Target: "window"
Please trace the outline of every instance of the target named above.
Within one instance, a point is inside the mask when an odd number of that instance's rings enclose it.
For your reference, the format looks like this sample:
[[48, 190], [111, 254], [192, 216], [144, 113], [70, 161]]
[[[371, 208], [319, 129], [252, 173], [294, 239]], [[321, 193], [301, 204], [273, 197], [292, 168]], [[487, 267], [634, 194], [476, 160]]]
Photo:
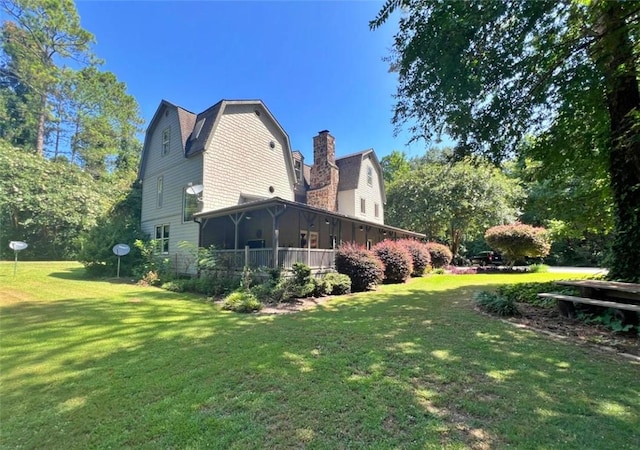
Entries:
[[162, 139], [162, 154], [163, 156], [169, 153], [170, 147], [171, 134], [170, 131], [171, 131], [170, 127], [168, 127], [164, 129]]
[[299, 160], [294, 160], [294, 169], [296, 180], [296, 182], [300, 181], [302, 177], [302, 162]]
[[367, 167], [367, 182], [368, 186], [372, 186], [373, 182], [373, 170], [371, 166]]
[[163, 176], [159, 176], [157, 179], [157, 206], [158, 208], [162, 208], [163, 204]]
[[379, 205], [380, 204], [376, 203], [374, 205], [374, 214], [377, 219], [379, 216]]
[[360, 210], [362, 214], [366, 214], [366, 200], [363, 198], [361, 198], [360, 201]]
[[156, 226], [156, 238], [155, 236], [156, 244], [156, 252], [161, 253], [169, 253], [169, 239], [170, 225], [166, 224]]
[[195, 126], [194, 130], [192, 134], [192, 140], [194, 140], [198, 139], [200, 133], [206, 120], [206, 118], [201, 118], [203, 119], [198, 120]]
[[198, 212], [199, 206], [198, 195], [188, 194], [187, 191], [187, 187], [183, 191], [183, 222], [189, 222], [193, 220], [193, 215]]

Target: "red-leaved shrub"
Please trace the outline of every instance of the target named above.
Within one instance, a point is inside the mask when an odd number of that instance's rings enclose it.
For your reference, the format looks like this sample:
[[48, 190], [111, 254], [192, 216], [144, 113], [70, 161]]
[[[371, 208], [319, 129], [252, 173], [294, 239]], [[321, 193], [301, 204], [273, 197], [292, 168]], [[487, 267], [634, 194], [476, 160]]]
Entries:
[[430, 253], [426, 245], [422, 242], [411, 239], [404, 239], [397, 241], [398, 243], [406, 248], [412, 258], [413, 271], [411, 275], [414, 277], [422, 276], [431, 261]]
[[496, 226], [487, 230], [485, 234], [485, 240], [491, 248], [500, 251], [507, 261], [511, 264], [525, 257], [542, 257], [548, 255], [550, 250], [551, 244], [548, 231], [544, 228], [532, 226], [520, 223], [509, 225]]
[[340, 273], [348, 275], [351, 280], [351, 292], [359, 292], [372, 289], [383, 280], [384, 268], [380, 260], [375, 257], [373, 253], [362, 246], [352, 243], [345, 243], [340, 246], [336, 252], [335, 261], [336, 270]]
[[426, 245], [430, 254], [431, 261], [431, 265], [435, 268], [441, 268], [447, 266], [451, 263], [453, 256], [451, 250], [445, 245], [434, 242], [427, 242]]
[[404, 283], [413, 270], [412, 257], [406, 248], [398, 242], [390, 240], [385, 240], [380, 242], [373, 247], [373, 252], [384, 265], [384, 280], [389, 283]]

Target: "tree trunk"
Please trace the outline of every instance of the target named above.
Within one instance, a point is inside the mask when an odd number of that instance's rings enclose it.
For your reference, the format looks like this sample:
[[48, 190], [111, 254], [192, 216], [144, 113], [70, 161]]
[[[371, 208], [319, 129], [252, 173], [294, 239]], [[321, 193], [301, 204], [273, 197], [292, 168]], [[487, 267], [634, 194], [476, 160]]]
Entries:
[[601, 39], [594, 54], [597, 63], [603, 71], [607, 88], [606, 97], [610, 120], [610, 155], [609, 159], [611, 182], [615, 205], [615, 228], [613, 246], [613, 258], [610, 270], [610, 278], [636, 282], [640, 282], [640, 139], [638, 127], [633, 125], [639, 122], [640, 106], [640, 92], [638, 88], [637, 70], [629, 37], [629, 30], [624, 18], [624, 11], [621, 4], [616, 1], [608, 1], [600, 5], [602, 9], [600, 28]]
[[47, 104], [46, 95], [42, 95], [41, 100], [41, 109], [39, 113], [38, 129], [36, 143], [36, 153], [40, 156], [44, 156], [44, 142], [45, 134], [46, 112], [46, 108]]

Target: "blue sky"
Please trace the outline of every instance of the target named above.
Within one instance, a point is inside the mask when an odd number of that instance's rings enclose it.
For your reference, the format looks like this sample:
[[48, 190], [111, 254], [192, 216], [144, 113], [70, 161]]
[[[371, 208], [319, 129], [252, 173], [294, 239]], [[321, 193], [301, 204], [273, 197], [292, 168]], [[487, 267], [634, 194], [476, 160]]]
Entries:
[[106, 61], [103, 69], [114, 72], [138, 101], [144, 118], [149, 122], [162, 98], [198, 113], [222, 99], [262, 99], [288, 133], [293, 148], [302, 151], [308, 159], [312, 157], [312, 137], [325, 128], [335, 136], [337, 156], [373, 147], [381, 158], [396, 148], [412, 156], [424, 153], [425, 143], [415, 143], [407, 148], [408, 134], [393, 137], [392, 111], [397, 80], [383, 60], [389, 53], [397, 26], [397, 15], [379, 30], [369, 31], [368, 24], [384, 2], [380, 1], [232, 1], [80, 1], [76, 2], [82, 26], [96, 36], [95, 54]]

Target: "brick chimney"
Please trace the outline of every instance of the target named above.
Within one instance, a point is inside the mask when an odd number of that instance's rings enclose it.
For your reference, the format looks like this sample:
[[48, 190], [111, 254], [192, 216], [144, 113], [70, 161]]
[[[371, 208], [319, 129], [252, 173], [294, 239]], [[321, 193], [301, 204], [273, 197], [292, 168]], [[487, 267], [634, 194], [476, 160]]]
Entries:
[[339, 178], [339, 171], [335, 161], [335, 138], [329, 134], [329, 130], [322, 130], [318, 135], [313, 138], [314, 146], [314, 164], [311, 168], [310, 181], [310, 188], [307, 192], [307, 204], [319, 208], [334, 212], [338, 211], [337, 198], [337, 194]]

